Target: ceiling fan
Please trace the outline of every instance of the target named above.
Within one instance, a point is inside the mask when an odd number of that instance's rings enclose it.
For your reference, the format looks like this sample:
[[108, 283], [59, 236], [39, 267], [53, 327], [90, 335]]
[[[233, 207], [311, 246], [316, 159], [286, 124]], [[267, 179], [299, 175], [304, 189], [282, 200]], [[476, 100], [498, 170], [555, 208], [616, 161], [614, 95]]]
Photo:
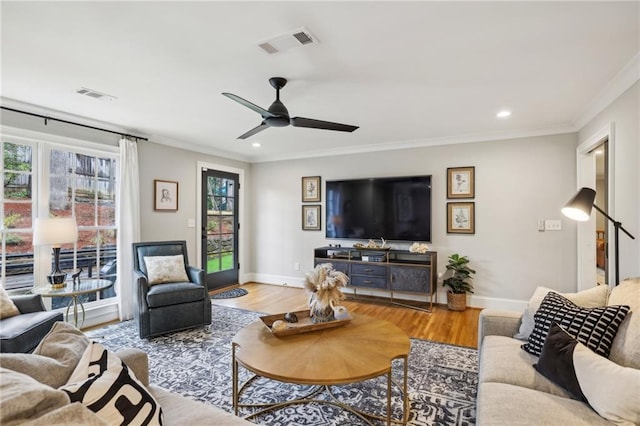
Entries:
[[329, 130], [348, 132], [352, 132], [359, 127], [350, 125], [301, 117], [290, 117], [287, 109], [279, 98], [279, 91], [286, 85], [287, 79], [280, 77], [274, 77], [269, 79], [269, 83], [276, 89], [276, 99], [267, 110], [252, 103], [234, 94], [223, 92], [223, 95], [258, 113], [262, 116], [263, 120], [260, 125], [239, 136], [238, 139], [245, 139], [256, 134], [269, 127], [282, 127], [290, 125], [297, 127], [302, 127]]

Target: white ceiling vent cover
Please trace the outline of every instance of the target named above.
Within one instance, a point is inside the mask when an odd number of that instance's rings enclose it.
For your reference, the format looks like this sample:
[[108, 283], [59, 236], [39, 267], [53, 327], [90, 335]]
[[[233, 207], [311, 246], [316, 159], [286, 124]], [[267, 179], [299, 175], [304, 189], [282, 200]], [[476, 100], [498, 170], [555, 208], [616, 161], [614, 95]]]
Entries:
[[104, 93], [103, 93], [90, 89], [83, 87], [79, 88], [75, 92], [81, 95], [84, 95], [92, 98], [101, 100], [106, 101], [112, 101], [118, 98], [115, 97]]
[[303, 27], [281, 35], [273, 37], [258, 43], [258, 46], [263, 50], [269, 54], [274, 54], [279, 53], [296, 48], [309, 45], [316, 44], [319, 42], [311, 33], [309, 30]]

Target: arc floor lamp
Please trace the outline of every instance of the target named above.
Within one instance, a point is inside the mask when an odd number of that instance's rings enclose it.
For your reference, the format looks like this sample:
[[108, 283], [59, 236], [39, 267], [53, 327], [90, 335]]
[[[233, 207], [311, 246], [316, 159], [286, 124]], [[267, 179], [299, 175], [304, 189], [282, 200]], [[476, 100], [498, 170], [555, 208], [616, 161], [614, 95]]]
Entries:
[[590, 188], [583, 187], [572, 197], [562, 209], [562, 213], [566, 216], [574, 220], [581, 221], [586, 221], [590, 218], [592, 207], [602, 214], [606, 218], [613, 223], [615, 230], [614, 236], [615, 258], [615, 285], [619, 285], [619, 231], [621, 230], [628, 235], [632, 239], [636, 239], [622, 226], [621, 222], [617, 221], [611, 217], [594, 203], [595, 199], [596, 191]]

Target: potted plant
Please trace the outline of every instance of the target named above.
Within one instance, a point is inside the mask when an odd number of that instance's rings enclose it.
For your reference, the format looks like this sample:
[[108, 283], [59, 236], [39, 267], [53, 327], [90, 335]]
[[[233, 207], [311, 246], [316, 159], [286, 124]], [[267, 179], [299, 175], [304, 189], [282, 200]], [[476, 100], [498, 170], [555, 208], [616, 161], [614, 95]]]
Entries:
[[465, 256], [461, 256], [458, 254], [452, 254], [448, 259], [448, 263], [446, 266], [447, 271], [444, 276], [443, 282], [443, 286], [448, 287], [447, 294], [447, 305], [450, 310], [459, 311], [464, 311], [466, 308], [466, 293], [473, 293], [472, 276], [476, 271], [468, 267], [469, 259]]

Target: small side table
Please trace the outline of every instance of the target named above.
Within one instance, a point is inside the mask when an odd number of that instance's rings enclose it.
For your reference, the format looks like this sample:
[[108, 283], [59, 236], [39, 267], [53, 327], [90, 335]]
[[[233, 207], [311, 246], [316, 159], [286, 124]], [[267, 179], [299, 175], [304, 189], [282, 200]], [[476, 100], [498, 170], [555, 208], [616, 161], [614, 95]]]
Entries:
[[[65, 320], [69, 323], [69, 310], [73, 305], [74, 321], [74, 326], [79, 329], [83, 326], [85, 319], [85, 310], [83, 305], [78, 296], [86, 294], [96, 293], [112, 286], [113, 284], [110, 280], [100, 279], [86, 279], [75, 285], [71, 282], [67, 282], [65, 287], [59, 288], [53, 288], [48, 285], [36, 287], [32, 289], [32, 293], [39, 294], [44, 297], [71, 297], [72, 299], [66, 309]], [[78, 327], [79, 322], [78, 309], [79, 305], [82, 312], [82, 319], [80, 322], [80, 327]]]

